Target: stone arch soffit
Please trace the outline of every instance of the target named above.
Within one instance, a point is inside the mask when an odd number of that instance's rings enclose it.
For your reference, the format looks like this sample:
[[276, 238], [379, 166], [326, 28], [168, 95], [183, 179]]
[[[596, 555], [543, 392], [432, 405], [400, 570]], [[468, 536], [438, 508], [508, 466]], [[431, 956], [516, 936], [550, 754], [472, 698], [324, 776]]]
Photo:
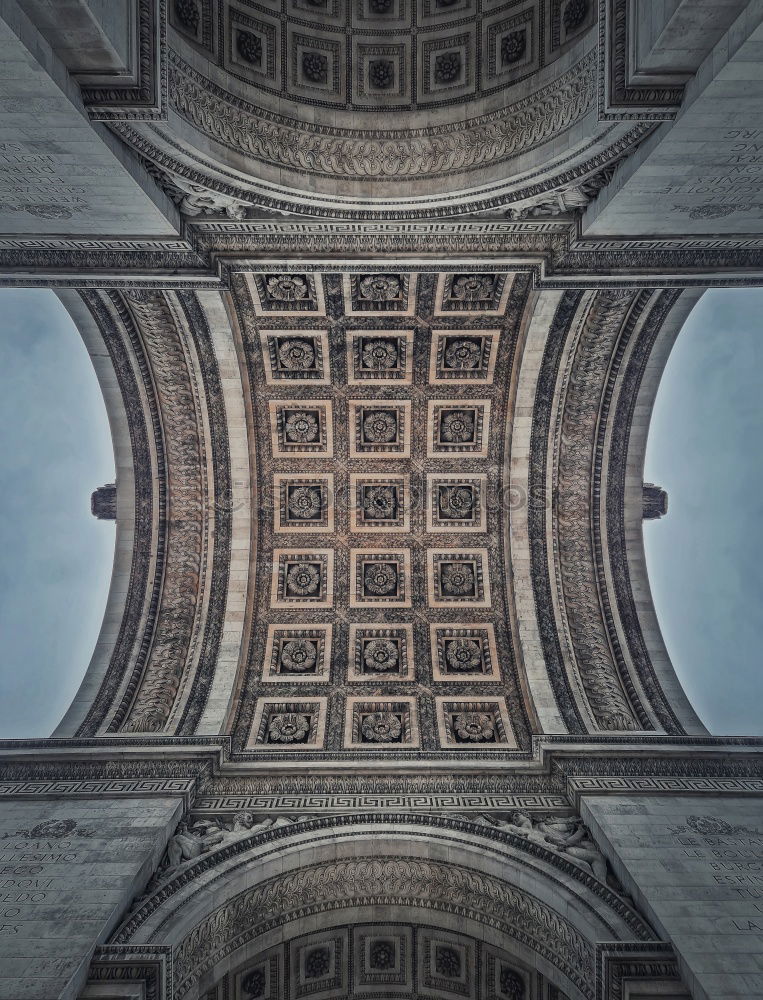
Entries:
[[117, 511], [114, 563], [104, 618], [92, 657], [75, 697], [53, 735], [57, 737], [69, 737], [74, 735], [85, 719], [119, 644], [119, 623], [123, 621], [129, 604], [129, 587], [124, 584], [132, 578], [131, 569], [136, 540], [135, 505], [136, 471], [136, 445], [145, 445], [145, 428], [142, 413], [136, 411], [130, 399], [134, 384], [124, 363], [125, 355], [104, 317], [92, 308], [94, 303], [74, 290], [57, 288], [56, 294], [77, 328], [88, 352], [100, 387], [108, 419], [115, 460], [116, 507]]
[[359, 915], [365, 907], [403, 906], [426, 922], [470, 921], [473, 926], [491, 930], [503, 944], [536, 956], [545, 970], [578, 996], [588, 997], [595, 979], [594, 943], [601, 940], [654, 941], [654, 934], [633, 909], [631, 902], [559, 855], [500, 830], [484, 828], [467, 817], [409, 817], [360, 815], [352, 817], [282, 819], [258, 835], [232, 844], [193, 863], [168, 882], [158, 884], [136, 903], [129, 917], [112, 939], [115, 944], [173, 946], [176, 996], [196, 996], [219, 973], [257, 952], [259, 936], [289, 925], [289, 934], [299, 932], [299, 922], [329, 914], [332, 922], [346, 921], [353, 906]]
[[[651, 330], [634, 345], [624, 377], [627, 387], [618, 406], [612, 440], [612, 451], [617, 467], [625, 466], [625, 474], [611, 481], [611, 501], [622, 514], [622, 520], [612, 520], [608, 527], [613, 579], [628, 634], [632, 637], [634, 658], [649, 663], [676, 720], [688, 735], [701, 735], [707, 732], [688, 699], [676, 675], [664, 642], [654, 606], [644, 550], [643, 529], [646, 497], [643, 489], [645, 456], [653, 408], [667, 361], [688, 316], [704, 293], [704, 289], [685, 289], [674, 301], [660, 326]], [[634, 617], [639, 627], [633, 628]]]
[[120, 576], [115, 578], [100, 641], [81, 688], [57, 735], [90, 736], [104, 732], [184, 734], [196, 730], [210, 691], [224, 617], [230, 550], [231, 505], [215, 500], [230, 496], [230, 467], [224, 405], [215, 355], [204, 312], [193, 292], [127, 291], [69, 293], [80, 327], [100, 339], [110, 396], [108, 403], [119, 421], [118, 455], [124, 459], [117, 480], [117, 522]]
[[592, 292], [564, 291], [531, 334], [543, 353], [537, 377], [527, 489], [529, 496], [544, 496], [545, 502], [528, 508], [528, 528], [536, 620], [548, 682], [564, 723], [572, 733], [655, 730], [673, 734], [703, 732], [681, 689], [663, 646], [652, 641], [654, 612], [648, 592], [638, 589], [646, 574], [634, 554], [642, 547], [641, 492], [646, 423], [666, 355], [659, 351], [649, 360], [663, 330], [669, 342], [686, 311], [680, 291], [609, 289]]

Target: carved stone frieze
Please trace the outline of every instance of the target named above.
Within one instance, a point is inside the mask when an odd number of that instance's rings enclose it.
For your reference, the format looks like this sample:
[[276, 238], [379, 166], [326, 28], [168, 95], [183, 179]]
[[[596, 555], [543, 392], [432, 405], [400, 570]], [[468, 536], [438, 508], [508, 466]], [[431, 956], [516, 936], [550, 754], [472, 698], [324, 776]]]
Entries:
[[135, 292], [128, 297], [129, 304], [149, 356], [161, 412], [167, 456], [168, 520], [167, 553], [161, 597], [150, 651], [140, 683], [124, 720], [116, 723], [123, 729], [132, 732], [157, 732], [166, 726], [188, 668], [200, 593], [204, 585], [204, 538], [208, 526], [207, 489], [200, 415], [197, 409], [197, 395], [176, 317], [163, 293]]
[[568, 655], [576, 667], [585, 695], [598, 727], [608, 730], [643, 729], [646, 721], [640, 718], [624, 687], [611, 646], [611, 639], [600, 601], [591, 526], [594, 516], [590, 477], [593, 466], [596, 429], [600, 419], [606, 378], [618, 338], [637, 297], [633, 292], [625, 291], [598, 292], [583, 320], [568, 370], [564, 373], [560, 389], [561, 415], [554, 446], [557, 482], [554, 494], [554, 523], [556, 567], [563, 615], [566, 619]]
[[567, 213], [579, 212], [592, 202], [603, 188], [612, 180], [620, 160], [613, 160], [599, 171], [577, 182], [536, 197], [519, 205], [508, 208], [506, 214], [513, 219], [522, 219], [551, 216]]
[[371, 136], [364, 132], [309, 125], [261, 109], [223, 91], [172, 52], [170, 56], [170, 93], [174, 110], [208, 138], [252, 159], [277, 167], [321, 177], [394, 181], [410, 177], [435, 177], [485, 168], [534, 148], [563, 132], [591, 111], [596, 98], [596, 55], [594, 51], [554, 82], [529, 97], [504, 109], [440, 129], [433, 125], [417, 130], [379, 133]]

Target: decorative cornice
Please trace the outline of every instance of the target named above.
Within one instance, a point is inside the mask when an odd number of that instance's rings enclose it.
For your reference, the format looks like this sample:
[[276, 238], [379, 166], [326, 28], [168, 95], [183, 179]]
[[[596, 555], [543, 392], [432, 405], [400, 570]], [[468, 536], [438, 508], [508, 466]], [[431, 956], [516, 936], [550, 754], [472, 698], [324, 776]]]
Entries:
[[172, 241], [162, 250], [162, 241], [88, 240], [53, 237], [4, 237], [0, 239], [0, 286], [156, 289], [228, 288], [232, 271], [259, 269], [271, 262], [281, 268], [293, 266], [305, 271], [336, 270], [338, 258], [352, 268], [354, 260], [368, 271], [389, 266], [377, 258], [388, 254], [399, 270], [448, 270], [457, 258], [483, 257], [492, 270], [531, 270], [536, 286], [547, 289], [626, 287], [654, 287], [657, 274], [660, 287], [734, 287], [763, 284], [763, 239], [750, 238], [582, 239], [575, 219], [566, 218], [509, 220], [492, 218], [419, 221], [306, 221], [263, 219], [238, 222], [203, 217], [185, 225], [189, 242]]
[[96, 948], [88, 972], [88, 986], [96, 988], [105, 984], [129, 985], [140, 990], [140, 996], [146, 1000], [170, 1000], [173, 994], [172, 961], [172, 951], [169, 946], [157, 945], [150, 946], [138, 945], [102, 945]]
[[634, 84], [630, 81], [629, 60], [628, 15], [630, 0], [599, 0], [599, 41], [598, 108], [600, 120], [670, 121], [675, 118], [683, 96], [683, 86], [667, 86], [663, 84]]
[[632, 942], [608, 942], [596, 945], [596, 1000], [621, 1000], [632, 995], [627, 986], [626, 979], [647, 980], [654, 984], [656, 996], [664, 993], [659, 987], [670, 987], [670, 998], [684, 997], [689, 1000], [690, 994], [683, 986], [677, 960], [671, 944], [667, 942], [651, 942], [647, 944]]

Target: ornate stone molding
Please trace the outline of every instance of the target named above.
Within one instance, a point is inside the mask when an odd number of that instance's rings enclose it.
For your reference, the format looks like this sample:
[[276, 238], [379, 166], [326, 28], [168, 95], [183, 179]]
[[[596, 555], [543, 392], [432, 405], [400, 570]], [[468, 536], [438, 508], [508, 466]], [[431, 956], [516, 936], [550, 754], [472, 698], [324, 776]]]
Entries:
[[571, 358], [571, 367], [563, 376], [558, 389], [561, 402], [561, 420], [554, 439], [555, 471], [553, 522], [557, 584], [560, 591], [560, 605], [566, 624], [569, 662], [574, 663], [596, 723], [603, 730], [643, 729], [626, 694], [614, 659], [598, 593], [596, 562], [591, 533], [592, 517], [591, 486], [596, 430], [600, 417], [604, 382], [621, 329], [635, 303], [634, 294], [628, 291], [598, 292], [584, 319]]
[[598, 87], [599, 117], [605, 120], [620, 120], [669, 121], [675, 117], [683, 95], [683, 86], [667, 85], [663, 83], [646, 84], [632, 81], [629, 63], [628, 13], [629, 0], [599, 0], [599, 48], [600, 54]]
[[314, 125], [269, 112], [229, 94], [193, 69], [174, 52], [170, 52], [170, 95], [174, 110], [204, 135], [238, 153], [276, 167], [319, 177], [397, 182], [406, 177], [431, 178], [483, 168], [532, 149], [557, 136], [590, 112], [596, 98], [596, 54], [595, 49], [557, 81], [511, 107], [441, 129], [436, 127], [379, 133], [347, 130]]
[[[151, 576], [151, 553], [153, 544], [157, 560], [162, 561], [166, 539], [163, 513], [166, 498], [163, 487], [164, 451], [158, 405], [144, 350], [131, 321], [125, 322], [124, 306], [118, 298], [94, 292], [83, 293], [83, 299], [98, 325], [110, 354], [127, 414], [135, 471], [135, 538], [126, 605], [109, 667], [103, 682], [78, 733], [82, 736], [93, 736], [104, 723], [125, 677], [140, 661], [141, 626], [150, 629], [159, 599], [159, 580], [154, 572]], [[155, 538], [152, 542], [155, 520], [158, 526]], [[159, 486], [154, 490], [154, 480]], [[145, 630], [142, 637], [145, 645]]]
[[[301, 190], [301, 179], [296, 186], [275, 185], [260, 179], [256, 170], [246, 176], [180, 142], [165, 127], [139, 128], [125, 122], [110, 126], [137, 153], [151, 175], [180, 207], [188, 193], [202, 197], [199, 208], [243, 219], [243, 210], [248, 204], [253, 212], [293, 213], [330, 220], [387, 220], [393, 224], [405, 219], [438, 218], [493, 211], [530, 200], [550, 202], [556, 215], [560, 207], [553, 194], [566, 190], [574, 209], [581, 207], [581, 195], [590, 200], [611, 177], [610, 166], [633, 151], [653, 129], [650, 125], [638, 124], [628, 129], [612, 125], [581, 142], [563, 156], [543, 160], [535, 169], [522, 171], [517, 181], [501, 170], [498, 177], [476, 187], [457, 192], [414, 194], [413, 198], [392, 200], [383, 187], [377, 200], [343, 189], [341, 196]], [[383, 147], [395, 141], [395, 155], [384, 162], [379, 184], [398, 175], [400, 162], [412, 171], [409, 178], [400, 173], [399, 184], [415, 183], [422, 156], [417, 152], [412, 165], [400, 154], [409, 146], [428, 150], [429, 142], [425, 129], [413, 133], [415, 140], [406, 132], [357, 132], [361, 151], [376, 137]], [[494, 137], [481, 156], [476, 149], [468, 155], [476, 161], [473, 169], [496, 173], [497, 167], [491, 167], [491, 158], [500, 144]], [[451, 146], [459, 147], [459, 130], [469, 127], [469, 121], [440, 130]], [[482, 127], [481, 131], [502, 138], [504, 129]], [[318, 136], [333, 130], [310, 126]], [[296, 128], [298, 123], [286, 118], [286, 126]], [[199, 215], [191, 200], [189, 214]], [[523, 114], [518, 121], [525, 127], [529, 122]], [[376, 183], [371, 175], [362, 184]]]
[[176, 995], [180, 996], [212, 966], [245, 942], [296, 917], [354, 906], [371, 905], [411, 906], [462, 915], [494, 927], [537, 952], [575, 983], [585, 996], [593, 996], [594, 949], [569, 922], [545, 904], [500, 879], [454, 864], [395, 857], [363, 857], [345, 861], [312, 865], [276, 877], [239, 894], [199, 922], [175, 948]]
[[93, 120], [108, 121], [123, 119], [144, 120], [167, 117], [167, 95], [168, 91], [166, 29], [167, 23], [167, 0], [137, 0], [136, 46], [134, 72], [109, 81], [109, 75], [81, 74], [79, 78], [83, 99]]
[[[635, 603], [627, 553], [625, 534], [625, 486], [628, 448], [636, 401], [648, 360], [659, 335], [679, 297], [679, 292], [671, 290], [658, 293], [649, 305], [648, 312], [629, 355], [611, 424], [612, 430], [609, 446], [609, 475], [607, 484], [601, 484], [599, 474], [596, 485], [597, 495], [606, 490], [607, 523], [603, 528], [597, 515], [595, 522], [595, 532], [599, 551], [606, 538], [617, 609], [610, 606], [606, 581], [600, 564], [599, 569], [599, 585], [608, 626], [622, 674], [624, 670], [624, 659], [614, 624], [614, 613], [618, 615], [626, 638], [628, 658], [658, 719], [667, 732], [680, 733], [682, 729], [676, 706], [671, 705], [660, 685], [647, 649]], [[604, 449], [604, 428], [599, 433], [599, 451]], [[623, 337], [621, 352], [627, 347], [629, 338]], [[617, 373], [610, 374], [610, 383]]]
[[649, 987], [655, 989], [655, 995], [661, 995], [667, 989], [672, 1000], [678, 997], [689, 999], [691, 994], [683, 987], [677, 960], [672, 947], [668, 942], [654, 942], [645, 946], [631, 942], [614, 943], [597, 944], [596, 951], [596, 1000], [622, 1000], [631, 995], [626, 980], [648, 981]]
[[107, 984], [113, 987], [118, 985], [129, 986], [141, 990], [140, 995], [147, 1000], [170, 1000], [173, 994], [172, 957], [170, 948], [163, 946], [102, 945], [95, 950], [88, 973], [88, 987], [92, 987], [97, 995], [98, 988]]
[[[58, 237], [5, 237], [0, 240], [0, 286], [42, 287], [191, 289], [228, 287], [231, 273], [240, 270], [256, 270], [269, 260], [288, 267], [283, 258], [299, 260], [299, 270], [335, 270], [337, 261], [363, 260], [366, 271], [387, 267], [375, 258], [389, 254], [403, 271], [451, 268], [454, 259], [483, 256], [493, 270], [531, 270], [537, 287], [553, 289], [576, 287], [654, 287], [654, 274], [660, 274], [660, 287], [716, 287], [758, 285], [763, 279], [763, 239], [745, 239], [743, 247], [732, 238], [587, 240], [581, 237], [576, 222], [567, 217], [510, 221], [494, 218], [441, 221], [277, 221], [271, 218], [236, 222], [198, 216], [185, 227], [189, 242], [62, 239]], [[421, 259], [424, 244], [428, 255]]]
[[[381, 809], [393, 813], [397, 811], [452, 810], [464, 813], [472, 809], [506, 811], [516, 810], [549, 811], [564, 809], [569, 805], [565, 796], [551, 792], [551, 782], [542, 779], [536, 782], [539, 788], [544, 784], [548, 790], [533, 792], [512, 791], [500, 792], [404, 792], [396, 793], [352, 791], [331, 793], [316, 793], [292, 791], [276, 794], [258, 793], [254, 790], [240, 794], [225, 794], [226, 782], [219, 790], [216, 782], [211, 783], [207, 792], [198, 799], [194, 808], [194, 813], [207, 814], [244, 810], [271, 813], [287, 811], [336, 814], [345, 811]], [[243, 788], [247, 782], [242, 781], [239, 786]]]
[[206, 621], [199, 660], [187, 701], [177, 727], [177, 733], [191, 736], [201, 718], [210, 691], [222, 638], [230, 573], [232, 522], [231, 495], [231, 465], [225, 405], [220, 379], [220, 374], [207, 319], [195, 295], [189, 292], [179, 293], [178, 297], [194, 339], [204, 388], [205, 408], [204, 416], [210, 433], [214, 505], [214, 553], [210, 576], [210, 591], [205, 613]]
[[206, 536], [208, 529], [207, 488], [201, 422], [192, 375], [175, 317], [163, 293], [134, 292], [127, 298], [149, 355], [160, 408], [167, 455], [168, 529], [167, 552], [161, 598], [149, 655], [140, 681], [128, 707], [123, 703], [111, 725], [132, 732], [157, 732], [166, 726], [188, 668], [200, 597], [204, 589]]

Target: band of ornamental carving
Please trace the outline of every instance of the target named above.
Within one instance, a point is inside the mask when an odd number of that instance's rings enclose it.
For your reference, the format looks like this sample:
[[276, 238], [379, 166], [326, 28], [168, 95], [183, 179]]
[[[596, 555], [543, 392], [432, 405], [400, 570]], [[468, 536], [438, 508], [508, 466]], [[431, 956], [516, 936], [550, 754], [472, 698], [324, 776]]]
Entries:
[[274, 878], [239, 894], [198, 923], [175, 949], [176, 996], [181, 997], [216, 963], [270, 928], [283, 925], [291, 919], [352, 906], [381, 905], [405, 905], [466, 916], [497, 929], [540, 954], [571, 980], [586, 997], [593, 997], [594, 949], [567, 920], [539, 900], [499, 879], [454, 864], [378, 857], [309, 866]]
[[232, 511], [231, 494], [231, 467], [226, 412], [218, 365], [207, 320], [196, 296], [191, 293], [178, 293], [178, 300], [182, 307], [197, 351], [206, 404], [205, 411], [210, 439], [214, 502], [214, 551], [210, 574], [209, 598], [205, 614], [205, 624], [197, 668], [194, 675], [188, 698], [175, 730], [179, 734], [192, 735], [202, 716], [212, 684], [223, 634], [231, 560]]
[[163, 588], [151, 650], [140, 685], [122, 728], [132, 732], [157, 732], [166, 726], [186, 672], [204, 569], [202, 565], [207, 516], [204, 501], [206, 486], [202, 469], [202, 449], [195, 391], [175, 318], [163, 293], [132, 293], [129, 302], [149, 353], [162, 414], [167, 452], [168, 504], [169, 508], [167, 554]]
[[397, 181], [402, 177], [440, 176], [455, 171], [467, 171], [497, 164], [559, 135], [590, 112], [596, 100], [596, 53], [595, 49], [560, 79], [513, 106], [441, 130], [434, 128], [371, 135], [305, 124], [264, 111], [222, 91], [173, 54], [170, 58], [170, 95], [174, 109], [202, 133], [232, 149], [266, 163], [319, 176]]
[[683, 86], [632, 84], [628, 82], [629, 42], [633, 47], [633, 41], [629, 37], [629, 19], [628, 0], [599, 0], [599, 49], [601, 53], [598, 87], [599, 95], [599, 116], [604, 119], [671, 120], [675, 117], [683, 95]]
[[[513, 810], [548, 811], [568, 808], [568, 801], [564, 795], [516, 794], [408, 794], [359, 793], [355, 794], [295, 794], [276, 795], [257, 794], [233, 796], [201, 796], [194, 804], [194, 813], [213, 812], [263, 811], [267, 812], [294, 811], [301, 813], [315, 811], [335, 813], [343, 811], [368, 810], [376, 809], [390, 811], [452, 810], [460, 812], [473, 809], [479, 812], [490, 810], [509, 811]], [[0, 785], [0, 795], [4, 786]]]
[[628, 291], [599, 292], [583, 322], [566, 384], [562, 391], [563, 411], [555, 449], [557, 456], [557, 474], [555, 531], [559, 579], [563, 596], [562, 602], [569, 630], [569, 655], [576, 665], [589, 704], [599, 727], [606, 730], [625, 730], [642, 728], [626, 695], [612, 653], [599, 599], [591, 529], [592, 517], [590, 475], [593, 464], [593, 449], [604, 380], [621, 328], [634, 302], [634, 294]]
[[135, 74], [121, 82], [106, 84], [94, 74], [99, 83], [89, 83], [87, 73], [81, 76], [82, 96], [87, 106], [90, 117], [95, 120], [106, 121], [124, 119], [151, 119], [166, 118], [168, 85], [166, 32], [167, 20], [167, 0], [138, 0], [136, 5], [137, 23], [135, 27], [135, 57], [137, 61]]

